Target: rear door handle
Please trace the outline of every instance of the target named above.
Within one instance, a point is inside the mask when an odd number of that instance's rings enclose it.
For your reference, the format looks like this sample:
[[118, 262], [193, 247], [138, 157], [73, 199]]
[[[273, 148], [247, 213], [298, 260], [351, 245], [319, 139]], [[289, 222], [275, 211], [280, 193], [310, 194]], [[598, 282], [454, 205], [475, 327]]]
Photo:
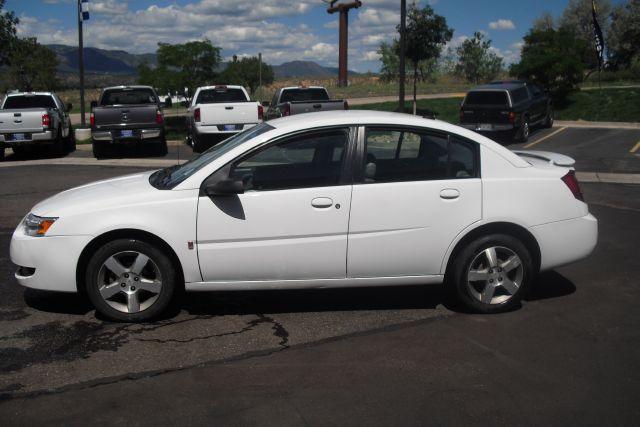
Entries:
[[313, 108], [318, 109], [322, 107], [322, 105], [320, 104], [315, 104], [314, 103]]
[[232, 106], [226, 106], [225, 109], [228, 110], [232, 110], [235, 108]]
[[454, 189], [442, 189], [440, 193], [440, 197], [443, 199], [447, 200], [456, 199], [458, 198], [460, 194], [458, 190]]
[[334, 201], [330, 198], [324, 197], [317, 197], [319, 198], [315, 198], [311, 201], [311, 205], [316, 208], [327, 208], [332, 206]]

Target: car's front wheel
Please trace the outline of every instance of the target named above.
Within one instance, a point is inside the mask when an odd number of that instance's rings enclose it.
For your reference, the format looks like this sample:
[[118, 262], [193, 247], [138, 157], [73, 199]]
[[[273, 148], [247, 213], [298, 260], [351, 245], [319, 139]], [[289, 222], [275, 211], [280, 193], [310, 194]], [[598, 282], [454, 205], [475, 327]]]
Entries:
[[523, 143], [528, 141], [530, 133], [530, 126], [528, 117], [525, 116], [522, 120], [521, 126], [520, 127], [517, 132], [516, 138], [518, 142], [522, 142]]
[[107, 243], [97, 250], [88, 262], [85, 277], [85, 283], [87, 294], [97, 311], [113, 320], [132, 322], [149, 320], [161, 314], [170, 304], [176, 290], [178, 277], [171, 259], [160, 249], [144, 241], [132, 239], [119, 239]]
[[526, 294], [531, 284], [534, 274], [533, 262], [529, 251], [524, 244], [513, 236], [501, 234], [493, 234], [476, 239], [459, 252], [452, 266], [453, 285], [458, 300], [471, 311], [482, 313], [494, 313], [506, 311], [518, 306], [521, 300]]

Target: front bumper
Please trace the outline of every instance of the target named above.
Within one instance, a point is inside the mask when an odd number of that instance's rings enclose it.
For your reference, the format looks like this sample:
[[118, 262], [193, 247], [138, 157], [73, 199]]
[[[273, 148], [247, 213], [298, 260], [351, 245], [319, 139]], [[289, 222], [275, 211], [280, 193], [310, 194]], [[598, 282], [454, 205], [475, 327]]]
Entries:
[[77, 292], [76, 273], [78, 260], [82, 251], [91, 240], [92, 236], [54, 236], [36, 237], [28, 236], [23, 233], [21, 224], [14, 232], [10, 245], [10, 260], [19, 267], [15, 276], [20, 285], [30, 288], [66, 292]]
[[120, 135], [122, 130], [92, 130], [92, 137], [93, 141], [96, 141], [108, 143], [120, 142], [139, 141], [147, 141], [159, 139], [163, 137], [163, 133], [162, 129], [159, 128], [155, 129], [136, 129], [132, 130], [132, 136], [128, 136], [124, 137]]
[[564, 265], [569, 264], [587, 257], [592, 253], [597, 243], [598, 237], [598, 222], [596, 218], [590, 214], [586, 216], [568, 220], [554, 222], [531, 227], [530, 230], [538, 242], [541, 254], [541, 270], [547, 270]]
[[4, 147], [8, 147], [25, 146], [34, 144], [51, 143], [54, 141], [54, 134], [52, 130], [48, 130], [41, 132], [25, 132], [24, 134], [28, 139], [16, 141], [8, 139], [10, 134], [0, 134], [0, 142], [4, 143]]

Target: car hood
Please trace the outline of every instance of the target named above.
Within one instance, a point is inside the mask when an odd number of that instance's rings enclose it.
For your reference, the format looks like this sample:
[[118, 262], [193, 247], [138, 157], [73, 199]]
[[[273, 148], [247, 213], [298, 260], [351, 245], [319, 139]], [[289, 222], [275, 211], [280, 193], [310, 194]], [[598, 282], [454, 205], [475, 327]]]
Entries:
[[109, 209], [119, 204], [125, 206], [136, 201], [148, 200], [150, 196], [156, 195], [161, 192], [150, 184], [149, 177], [154, 171], [118, 177], [91, 183], [64, 191], [40, 202], [31, 211], [34, 215], [59, 217], [67, 213], [77, 214], [93, 210]]

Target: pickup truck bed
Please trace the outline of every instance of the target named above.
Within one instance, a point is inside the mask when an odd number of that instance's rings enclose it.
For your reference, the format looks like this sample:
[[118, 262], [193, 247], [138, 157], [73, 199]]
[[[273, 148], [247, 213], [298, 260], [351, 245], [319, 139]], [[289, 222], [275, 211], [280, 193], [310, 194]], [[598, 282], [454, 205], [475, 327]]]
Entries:
[[270, 119], [298, 114], [323, 111], [344, 110], [348, 109], [348, 105], [346, 101], [341, 99], [334, 100], [330, 99], [328, 92], [325, 88], [317, 86], [311, 87], [287, 87], [277, 90], [272, 100], [266, 117]]

